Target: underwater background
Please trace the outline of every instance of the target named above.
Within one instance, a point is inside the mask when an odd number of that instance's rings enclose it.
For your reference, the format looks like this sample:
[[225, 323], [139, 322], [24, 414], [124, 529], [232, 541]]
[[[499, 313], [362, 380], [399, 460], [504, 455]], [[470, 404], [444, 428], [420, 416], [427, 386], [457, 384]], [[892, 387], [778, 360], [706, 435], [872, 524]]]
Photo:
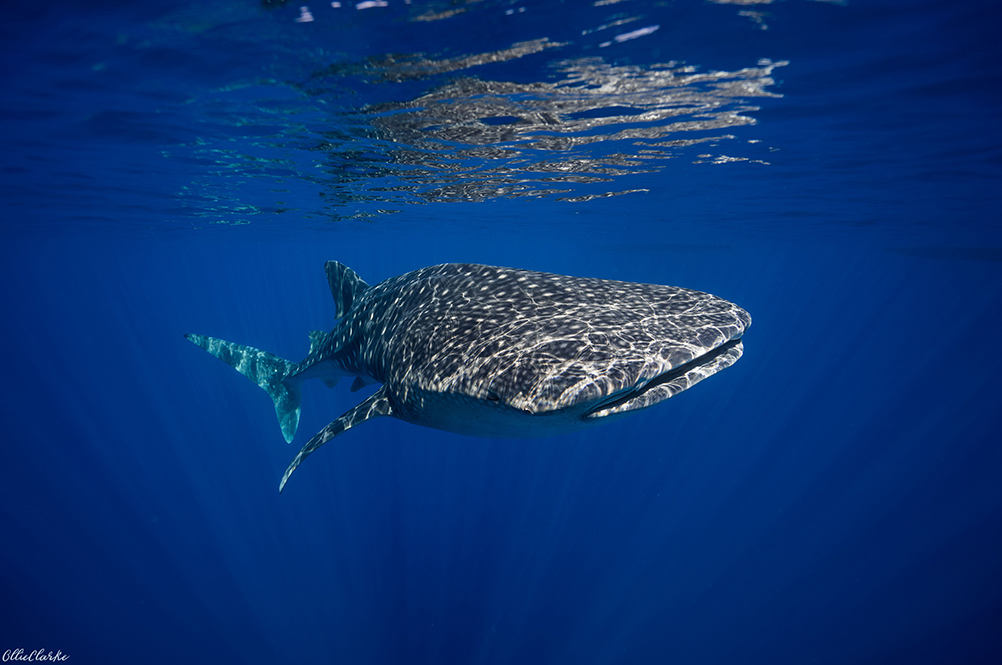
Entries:
[[[1002, 308], [1002, 15], [992, 1], [540, 0], [184, 3], [184, 1], [5, 3], [0, 28], [0, 608], [0, 652], [68, 654], [70, 663], [1002, 663]], [[551, 439], [479, 440], [380, 418], [354, 429], [309, 457], [279, 496], [280, 475], [306, 439], [361, 399], [345, 385], [306, 384], [299, 436], [286, 446], [267, 395], [182, 337], [197, 332], [256, 346], [297, 361], [309, 350], [308, 330], [332, 328], [335, 311], [322, 269], [327, 259], [341, 260], [371, 283], [440, 262], [476, 262], [584, 276], [675, 285], [714, 293], [751, 312], [744, 357], [731, 368], [663, 404], [602, 427]]]

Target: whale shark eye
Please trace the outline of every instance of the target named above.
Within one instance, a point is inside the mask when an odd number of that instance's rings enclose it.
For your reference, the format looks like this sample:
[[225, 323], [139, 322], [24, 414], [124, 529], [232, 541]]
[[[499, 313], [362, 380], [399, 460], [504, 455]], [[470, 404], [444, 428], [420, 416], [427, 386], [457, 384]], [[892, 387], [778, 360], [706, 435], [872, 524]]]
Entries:
[[487, 399], [490, 401], [499, 401], [500, 397], [496, 392], [492, 390], [488, 390], [487, 395]]

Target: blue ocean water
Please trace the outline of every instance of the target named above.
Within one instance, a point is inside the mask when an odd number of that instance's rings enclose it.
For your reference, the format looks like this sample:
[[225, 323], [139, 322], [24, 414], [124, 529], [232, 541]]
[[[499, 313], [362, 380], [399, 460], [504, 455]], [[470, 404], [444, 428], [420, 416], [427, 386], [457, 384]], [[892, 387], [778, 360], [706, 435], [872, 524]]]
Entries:
[[[998, 11], [992, 2], [626, 1], [349, 2], [302, 5], [229, 0], [217, 3], [51, 2], [5, 7], [0, 29], [0, 346], [3, 350], [0, 465], [0, 652], [60, 652], [78, 663], [1002, 663], [1002, 359], [993, 337], [1002, 323], [1002, 59]], [[661, 405], [599, 428], [546, 440], [475, 439], [377, 418], [311, 455], [279, 496], [278, 479], [304, 440], [360, 399], [345, 387], [307, 386], [297, 441], [284, 444], [268, 396], [182, 338], [190, 331], [247, 343], [298, 361], [309, 350], [307, 331], [332, 327], [335, 314], [322, 268], [328, 258], [348, 264], [370, 283], [440, 262], [479, 262], [575, 275], [677, 285], [713, 293], [747, 308], [754, 320], [736, 365]]]

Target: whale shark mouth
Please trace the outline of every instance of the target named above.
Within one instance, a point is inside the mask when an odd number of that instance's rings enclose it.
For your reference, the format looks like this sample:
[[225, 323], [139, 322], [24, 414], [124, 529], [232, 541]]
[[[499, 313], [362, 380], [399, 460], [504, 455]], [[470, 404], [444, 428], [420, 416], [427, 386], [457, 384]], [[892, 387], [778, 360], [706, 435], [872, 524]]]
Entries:
[[734, 364], [743, 355], [743, 345], [740, 336], [714, 349], [654, 378], [642, 385], [612, 396], [607, 400], [596, 405], [583, 414], [582, 418], [588, 420], [596, 419], [646, 408], [680, 393], [706, 378]]

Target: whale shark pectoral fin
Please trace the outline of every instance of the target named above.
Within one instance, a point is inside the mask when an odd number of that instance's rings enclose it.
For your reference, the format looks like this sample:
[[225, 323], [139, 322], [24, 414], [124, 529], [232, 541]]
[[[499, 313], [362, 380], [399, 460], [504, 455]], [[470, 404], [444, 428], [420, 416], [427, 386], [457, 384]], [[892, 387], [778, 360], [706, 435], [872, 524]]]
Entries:
[[394, 415], [388, 396], [388, 388], [384, 385], [366, 399], [329, 424], [308, 441], [296, 456], [284, 473], [280, 482], [279, 491], [281, 493], [290, 476], [306, 457], [325, 443], [349, 429], [369, 419], [379, 416]]

